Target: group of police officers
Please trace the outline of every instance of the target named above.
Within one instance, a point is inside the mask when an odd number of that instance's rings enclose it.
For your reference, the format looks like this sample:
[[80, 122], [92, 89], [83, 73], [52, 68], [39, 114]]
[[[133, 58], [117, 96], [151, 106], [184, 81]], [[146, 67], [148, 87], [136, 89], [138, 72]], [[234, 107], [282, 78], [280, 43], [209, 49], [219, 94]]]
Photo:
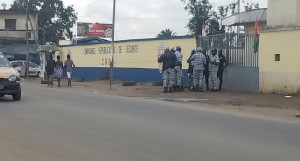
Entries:
[[[216, 92], [221, 91], [223, 82], [223, 75], [224, 69], [226, 65], [226, 61], [225, 57], [222, 52], [221, 48], [218, 52], [216, 48], [207, 52], [200, 47], [196, 50], [192, 50], [190, 56], [187, 61], [189, 65], [188, 72], [188, 79], [189, 77], [188, 85], [188, 89], [197, 92], [203, 92], [203, 79], [205, 76], [206, 89], [209, 90], [212, 92]], [[180, 92], [184, 89], [183, 84], [182, 64], [183, 58], [182, 50], [180, 46], [176, 46], [178, 47], [170, 49], [166, 47], [164, 54], [159, 57], [158, 62], [163, 64], [163, 86], [164, 88], [163, 93], [167, 93]], [[209, 76], [211, 77], [212, 83], [212, 89], [210, 90], [209, 85]]]

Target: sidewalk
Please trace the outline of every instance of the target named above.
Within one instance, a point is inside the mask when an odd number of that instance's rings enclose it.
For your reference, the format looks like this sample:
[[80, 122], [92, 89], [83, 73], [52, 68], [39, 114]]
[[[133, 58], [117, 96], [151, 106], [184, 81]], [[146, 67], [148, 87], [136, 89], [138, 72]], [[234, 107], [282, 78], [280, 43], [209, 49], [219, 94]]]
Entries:
[[[73, 82], [73, 86], [72, 90], [84, 89], [85, 91], [96, 94], [101, 94], [122, 96], [129, 97], [137, 97], [149, 99], [159, 100], [182, 103], [186, 103], [196, 105], [208, 105], [212, 108], [217, 109], [239, 111], [246, 111], [254, 113], [258, 113], [262, 115], [276, 115], [277, 112], [279, 118], [281, 114], [290, 117], [295, 117], [295, 113], [300, 113], [300, 96], [298, 95], [293, 96], [290, 98], [286, 98], [285, 95], [269, 94], [265, 94], [246, 92], [223, 91], [215, 93], [204, 91], [204, 93], [187, 91], [176, 93], [168, 94], [170, 93], [164, 94], [162, 92], [162, 87], [158, 86], [154, 86], [150, 83], [142, 84], [138, 84], [135, 86], [122, 86], [120, 82], [113, 82], [112, 89], [113, 90], [109, 90], [109, 81], [95, 81], [91, 82]], [[36, 84], [40, 84], [40, 79], [31, 79], [29, 80], [24, 80], [24, 82], [28, 82]], [[66, 88], [66, 80], [63, 80], [62, 84], [62, 88]], [[40, 86], [46, 86], [45, 84]], [[54, 88], [58, 88], [56, 85]]]

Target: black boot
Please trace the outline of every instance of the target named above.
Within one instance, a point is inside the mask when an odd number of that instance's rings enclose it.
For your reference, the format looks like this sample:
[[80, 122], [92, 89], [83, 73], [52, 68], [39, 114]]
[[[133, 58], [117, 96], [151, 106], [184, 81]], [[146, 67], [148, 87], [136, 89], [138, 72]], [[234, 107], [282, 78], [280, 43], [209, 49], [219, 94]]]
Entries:
[[181, 87], [180, 86], [176, 86], [177, 90], [177, 92], [181, 92]]
[[216, 89], [213, 89], [209, 91], [213, 92], [218, 92], [218, 90]]
[[199, 87], [195, 86], [197, 87], [194, 87], [193, 92], [198, 92], [199, 91]]
[[219, 91], [222, 91], [222, 82], [220, 82], [219, 89]]
[[164, 87], [164, 89], [163, 93], [168, 93], [168, 88], [166, 87]]
[[169, 93], [173, 93], [174, 92], [172, 87], [169, 88]]
[[184, 86], [179, 87], [181, 88], [181, 91], [184, 91], [185, 90]]
[[174, 85], [173, 88], [173, 92], [177, 92], [177, 86]]
[[203, 87], [199, 88], [199, 92], [203, 92], [203, 88], [201, 88]]

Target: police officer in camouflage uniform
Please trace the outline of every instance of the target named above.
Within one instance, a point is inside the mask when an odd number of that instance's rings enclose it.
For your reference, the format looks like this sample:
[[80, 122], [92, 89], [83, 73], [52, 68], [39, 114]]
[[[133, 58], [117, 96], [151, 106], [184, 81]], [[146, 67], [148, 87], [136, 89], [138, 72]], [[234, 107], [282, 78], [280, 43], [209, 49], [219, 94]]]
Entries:
[[200, 47], [198, 48], [197, 49], [197, 53], [192, 56], [191, 59], [191, 60], [193, 64], [193, 72], [194, 90], [192, 91], [196, 92], [198, 91], [203, 92], [202, 84], [203, 80], [203, 76], [204, 66], [206, 63], [206, 58], [204, 54], [202, 53], [203, 49]]
[[160, 58], [158, 60], [159, 63], [163, 63], [163, 85], [164, 89], [163, 93], [168, 93], [166, 92], [173, 93], [174, 77], [174, 72], [175, 64], [177, 60], [176, 56], [172, 51], [166, 50], [164, 54], [160, 56]]
[[177, 58], [177, 60], [175, 64], [175, 70], [174, 68], [175, 74], [174, 89], [175, 92], [179, 92], [181, 91], [182, 79], [182, 64], [183, 54], [181, 52], [181, 48], [182, 47], [178, 46], [176, 48], [175, 54]]
[[187, 73], [188, 71], [188, 90], [191, 90], [193, 87], [193, 65], [191, 59], [191, 58], [196, 52], [196, 50], [192, 50], [190, 56], [187, 61], [188, 65], [189, 63], [188, 69]]
[[209, 65], [209, 69], [212, 81], [213, 89], [211, 89], [211, 92], [217, 92], [219, 87], [218, 85], [217, 74], [219, 66], [220, 61], [218, 55], [217, 56], [217, 51], [218, 50], [214, 49], [211, 54], [210, 57]]

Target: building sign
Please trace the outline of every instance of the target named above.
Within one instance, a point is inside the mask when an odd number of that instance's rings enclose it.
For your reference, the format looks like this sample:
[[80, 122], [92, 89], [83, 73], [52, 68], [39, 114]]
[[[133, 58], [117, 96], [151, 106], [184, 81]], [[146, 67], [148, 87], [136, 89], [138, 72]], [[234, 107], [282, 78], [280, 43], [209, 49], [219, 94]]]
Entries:
[[[132, 45], [123, 45], [115, 46], [114, 49], [114, 53], [119, 54], [138, 54], [139, 52], [139, 45], [135, 45], [136, 44]], [[86, 55], [93, 55], [97, 54], [102, 55], [107, 55], [111, 54], [111, 46], [107, 45], [109, 46], [103, 46], [96, 48], [85, 48], [83, 49], [83, 53]], [[101, 60], [101, 64], [102, 66], [106, 66], [110, 65], [111, 60], [108, 58], [102, 58]]]
[[86, 23], [78, 22], [77, 25], [77, 36], [84, 37], [95, 37], [110, 38], [112, 35], [112, 24], [108, 24], [90, 23]]
[[[119, 46], [115, 46], [114, 49], [114, 53], [121, 54], [134, 54], [134, 53], [138, 54], [139, 52], [139, 46], [137, 45], [121, 45]], [[111, 46], [101, 46], [103, 47], [95, 48], [84, 48], [83, 54], [84, 53], [85, 55], [102, 54], [111, 54]]]

